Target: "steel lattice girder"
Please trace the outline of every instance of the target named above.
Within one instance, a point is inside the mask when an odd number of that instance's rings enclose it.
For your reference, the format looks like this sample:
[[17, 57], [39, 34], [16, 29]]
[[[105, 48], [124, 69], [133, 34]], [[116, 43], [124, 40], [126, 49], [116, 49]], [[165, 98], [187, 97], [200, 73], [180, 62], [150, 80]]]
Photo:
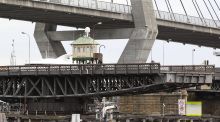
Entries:
[[45, 76], [28, 76], [22, 77], [24, 76], [6, 77], [0, 77], [0, 97], [11, 98], [38, 98], [61, 97], [78, 97], [101, 96], [113, 96], [129, 94], [151, 93], [155, 92], [175, 90], [195, 86], [199, 84], [190, 83], [167, 83], [161, 82], [159, 75], [153, 74], [155, 75], [115, 75], [107, 76], [100, 75], [96, 76], [88, 75], [84, 76], [80, 75], [66, 76], [55, 75]]
[[6, 66], [0, 67], [1, 74], [0, 79], [0, 97], [5, 98], [23, 98], [31, 98], [66, 97], [76, 97], [99, 96], [114, 96], [126, 94], [133, 94], [150, 93], [162, 91], [171, 91], [183, 88], [212, 83], [212, 77], [214, 69], [214, 66], [172, 66], [162, 67], [158, 64], [116, 64], [106, 65], [60, 65], [32, 66], [16, 66], [8, 67]]
[[8, 77], [0, 78], [0, 86], [1, 88], [0, 93], [0, 97], [69, 97], [91, 96], [94, 95], [113, 95], [118, 94], [129, 93], [134, 91], [143, 90], [142, 88], [155, 83], [155, 77], [160, 77], [155, 75], [122, 75], [104, 76], [98, 75], [100, 76], [94, 76], [90, 75], [86, 76], [77, 75], [71, 76], [64, 76], [54, 75], [52, 76], [20, 76]]

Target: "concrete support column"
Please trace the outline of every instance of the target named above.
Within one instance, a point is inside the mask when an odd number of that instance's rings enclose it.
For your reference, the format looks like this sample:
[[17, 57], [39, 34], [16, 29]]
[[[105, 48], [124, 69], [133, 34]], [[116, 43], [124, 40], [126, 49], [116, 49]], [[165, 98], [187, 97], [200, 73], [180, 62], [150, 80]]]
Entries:
[[146, 119], [143, 119], [142, 122], [146, 122]]
[[61, 42], [57, 41], [53, 41], [52, 38], [51, 40], [47, 34], [48, 31], [56, 31], [57, 26], [56, 25], [41, 23], [36, 23], [35, 28], [34, 36], [39, 49], [41, 54], [43, 58], [55, 58], [61, 56], [61, 55], [66, 54], [66, 52]]
[[153, 3], [152, 0], [131, 0], [132, 10], [135, 26], [127, 44], [118, 62], [119, 63], [145, 63], [147, 60], [150, 52], [158, 33], [158, 31], [156, 19], [153, 7]]
[[28, 119], [28, 122], [31, 122], [31, 119]]

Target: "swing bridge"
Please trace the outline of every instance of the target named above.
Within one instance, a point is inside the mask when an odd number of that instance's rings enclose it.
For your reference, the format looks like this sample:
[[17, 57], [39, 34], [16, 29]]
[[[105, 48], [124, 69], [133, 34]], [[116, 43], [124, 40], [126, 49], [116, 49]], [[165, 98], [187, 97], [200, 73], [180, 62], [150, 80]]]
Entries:
[[165, 91], [174, 91], [179, 89], [198, 86], [203, 85], [209, 85], [212, 83], [215, 67], [210, 65], [186, 66], [160, 66], [159, 64], [153, 63], [148, 64], [145, 63], [141, 64], [108, 64], [86, 65], [49, 65], [7, 66], [0, 66], [0, 97], [4, 99], [9, 98], [38, 98], [71, 97], [81, 97], [104, 96], [113, 96], [131, 94], [151, 93]]

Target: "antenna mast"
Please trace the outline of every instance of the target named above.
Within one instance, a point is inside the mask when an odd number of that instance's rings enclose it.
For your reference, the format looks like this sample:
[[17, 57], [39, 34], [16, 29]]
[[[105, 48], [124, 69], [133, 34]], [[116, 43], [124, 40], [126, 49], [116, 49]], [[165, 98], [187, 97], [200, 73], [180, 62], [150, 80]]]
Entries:
[[15, 40], [12, 40], [12, 49], [10, 61], [10, 65], [16, 65], [16, 58], [15, 53], [15, 49], [14, 46], [15, 48], [14, 41]]

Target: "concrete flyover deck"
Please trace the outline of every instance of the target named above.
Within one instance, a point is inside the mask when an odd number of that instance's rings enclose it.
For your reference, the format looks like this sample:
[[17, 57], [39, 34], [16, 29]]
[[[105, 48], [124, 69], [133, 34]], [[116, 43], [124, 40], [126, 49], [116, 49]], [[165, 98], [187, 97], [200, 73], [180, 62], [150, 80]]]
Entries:
[[[109, 34], [105, 39], [129, 38], [134, 27], [133, 17], [131, 13], [131, 6], [117, 4], [105, 2], [98, 2], [95, 0], [70, 0], [66, 2], [62, 0], [55, 0], [55, 2], [51, 0], [0, 0], [0, 17], [5, 18], [23, 20], [37, 22], [50, 23], [50, 24], [70, 26], [79, 28], [81, 27], [83, 28], [87, 26], [93, 27], [97, 22], [103, 22], [103, 25], [96, 26], [96, 30], [103, 29], [121, 29], [123, 28], [128, 30], [119, 36], [115, 36], [115, 34]], [[220, 42], [219, 44], [220, 36], [220, 22], [196, 17], [192, 17], [178, 14], [156, 11], [157, 22], [159, 31], [157, 39], [166, 40], [188, 44], [193, 44], [201, 46], [206, 46], [216, 48], [220, 48]], [[57, 40], [61, 40], [60, 41], [69, 39], [68, 36]], [[94, 35], [99, 36], [99, 33]], [[100, 38], [105, 38], [101, 36]]]
[[[89, 26], [91, 27], [98, 22], [102, 21], [104, 23], [96, 27], [98, 29], [126, 28], [134, 28], [133, 18], [131, 14], [131, 7], [129, 6], [110, 3], [104, 2], [99, 2], [84, 0], [83, 3], [77, 2], [66, 3], [58, 0], [56, 3], [44, 0], [0, 0], [0, 17], [12, 19], [24, 20], [28, 21], [48, 23], [59, 25], [63, 25], [77, 27], [83, 27]], [[220, 48], [219, 40], [220, 34], [220, 22], [206, 19], [202, 19], [197, 17], [192, 17], [183, 15], [157, 11], [156, 14], [158, 27], [159, 29], [158, 39], [184, 43], [187, 44], [195, 44], [201, 46], [206, 46], [216, 48]], [[127, 33], [123, 33], [121, 37], [116, 36], [115, 38], [129, 38], [131, 31], [127, 31]]]
[[[63, 25], [77, 27], [81, 27], [90, 26], [95, 24], [100, 21], [101, 21], [106, 24], [104, 25], [106, 26], [102, 28], [113, 28], [113, 25], [118, 26], [118, 25], [127, 27], [132, 20], [131, 12], [130, 8], [132, 7], [123, 5], [107, 3], [108, 2], [100, 2], [96, 3], [95, 0], [91, 0], [90, 2], [87, 0], [74, 0], [72, 4], [68, 6], [68, 3], [60, 3], [59, 0], [51, 0], [48, 2], [45, 0], [10, 0], [4, 1], [6, 0], [0, 0], [0, 17], [12, 19], [24, 20], [28, 21], [48, 23], [60, 25]], [[107, 10], [109, 9], [106, 7], [110, 5], [114, 5], [115, 9], [111, 8], [111, 10]], [[52, 1], [58, 1], [56, 2], [50, 2]]]

